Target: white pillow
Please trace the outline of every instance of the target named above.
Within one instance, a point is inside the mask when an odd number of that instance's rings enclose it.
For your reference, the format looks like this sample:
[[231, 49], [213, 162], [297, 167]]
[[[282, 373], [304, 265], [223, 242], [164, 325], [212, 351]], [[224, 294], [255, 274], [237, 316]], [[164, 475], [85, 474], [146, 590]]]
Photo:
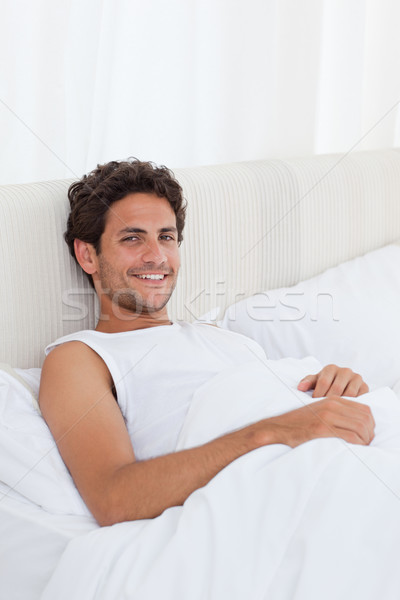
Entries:
[[228, 329], [247, 335], [260, 343], [269, 358], [295, 357], [300, 358], [311, 355], [324, 364], [334, 363], [343, 366], [347, 366], [360, 373], [371, 387], [392, 386], [400, 379], [400, 245], [390, 245], [332, 268], [313, 278], [289, 288], [282, 288], [255, 295], [228, 308], [220, 325]]
[[20, 496], [54, 514], [73, 514], [91, 516], [72, 480], [71, 476], [62, 459], [52, 435], [43, 418], [39, 413], [36, 398], [39, 389], [40, 369], [14, 369], [7, 365], [0, 363], [0, 481], [2, 485], [0, 492], [0, 502], [4, 495]]

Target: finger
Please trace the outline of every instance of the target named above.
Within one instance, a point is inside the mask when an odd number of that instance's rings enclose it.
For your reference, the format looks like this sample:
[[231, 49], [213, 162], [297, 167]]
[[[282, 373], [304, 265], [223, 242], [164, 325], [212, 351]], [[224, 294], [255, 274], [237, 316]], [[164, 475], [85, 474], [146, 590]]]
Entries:
[[[341, 396], [345, 395], [350, 396], [356, 396], [359, 388], [361, 386], [362, 380], [361, 376], [354, 373], [351, 369], [343, 368], [339, 368], [332, 382], [331, 386], [325, 395], [330, 396], [334, 395]], [[350, 383], [354, 381], [355, 379], [355, 385], [350, 388], [350, 393], [345, 393], [345, 391], [348, 387]], [[356, 393], [352, 393], [354, 388]]]
[[338, 368], [334, 365], [329, 365], [324, 367], [321, 371], [317, 376], [317, 380], [314, 392], [313, 397], [325, 397], [332, 384], [336, 375]]
[[362, 392], [363, 385], [365, 386], [361, 376], [355, 373], [354, 376], [349, 382], [341, 395], [349, 397], [356, 397], [366, 392]]
[[363, 445], [368, 445], [369, 442], [365, 442], [356, 432], [346, 429], [338, 428], [335, 431], [336, 435], [334, 436], [340, 438], [347, 442], [352, 444]]
[[372, 441], [373, 435], [366, 435], [359, 426], [355, 427], [353, 426], [349, 428], [347, 420], [343, 421], [344, 427], [337, 426], [319, 427], [316, 431], [318, 438], [339, 438], [349, 443], [364, 445], [368, 445]]
[[354, 433], [361, 439], [364, 444], [368, 445], [373, 440], [374, 436], [374, 426], [375, 424], [373, 418], [365, 417], [358, 415], [359, 416], [354, 416], [352, 421], [347, 428], [345, 426], [343, 429], [348, 429]]
[[303, 378], [299, 383], [297, 389], [304, 392], [309, 391], [309, 390], [314, 388], [316, 384], [318, 375], [316, 374], [314, 375], [310, 374]]

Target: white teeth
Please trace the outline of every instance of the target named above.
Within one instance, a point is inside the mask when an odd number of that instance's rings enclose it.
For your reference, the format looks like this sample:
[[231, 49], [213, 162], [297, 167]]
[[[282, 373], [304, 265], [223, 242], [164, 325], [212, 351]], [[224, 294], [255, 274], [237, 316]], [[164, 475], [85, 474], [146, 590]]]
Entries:
[[163, 274], [150, 274], [146, 275], [137, 275], [135, 276], [141, 279], [146, 279], [161, 280], [165, 277], [164, 276]]

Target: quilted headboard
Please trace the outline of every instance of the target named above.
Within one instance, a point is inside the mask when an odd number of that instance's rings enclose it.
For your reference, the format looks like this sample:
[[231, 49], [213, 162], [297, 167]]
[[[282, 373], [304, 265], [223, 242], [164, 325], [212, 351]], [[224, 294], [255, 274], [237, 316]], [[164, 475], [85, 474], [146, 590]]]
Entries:
[[[387, 150], [342, 155], [329, 155], [287, 160], [272, 160], [174, 170], [183, 187], [189, 208], [181, 251], [182, 269], [179, 283], [171, 301], [170, 316], [174, 319], [194, 320], [218, 305], [222, 310], [231, 303], [254, 293], [275, 287], [293, 284], [337, 264], [400, 238], [400, 150]], [[71, 180], [0, 187], [0, 274], [1, 288], [0, 361], [22, 368], [42, 365], [44, 347], [55, 338], [73, 331], [94, 326], [96, 309], [94, 295], [86, 279], [70, 257], [63, 239], [68, 208], [66, 192]]]

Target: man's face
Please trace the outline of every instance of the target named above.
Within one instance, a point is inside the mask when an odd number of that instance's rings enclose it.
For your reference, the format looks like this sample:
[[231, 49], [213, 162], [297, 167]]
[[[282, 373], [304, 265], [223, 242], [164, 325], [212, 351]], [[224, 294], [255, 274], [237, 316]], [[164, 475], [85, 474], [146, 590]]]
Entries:
[[166, 199], [148, 193], [132, 193], [111, 205], [106, 217], [105, 229], [101, 239], [100, 253], [97, 257], [97, 270], [93, 277], [101, 286], [101, 293], [108, 297], [112, 304], [129, 313], [149, 314], [163, 311], [175, 287], [180, 264], [175, 213]]

